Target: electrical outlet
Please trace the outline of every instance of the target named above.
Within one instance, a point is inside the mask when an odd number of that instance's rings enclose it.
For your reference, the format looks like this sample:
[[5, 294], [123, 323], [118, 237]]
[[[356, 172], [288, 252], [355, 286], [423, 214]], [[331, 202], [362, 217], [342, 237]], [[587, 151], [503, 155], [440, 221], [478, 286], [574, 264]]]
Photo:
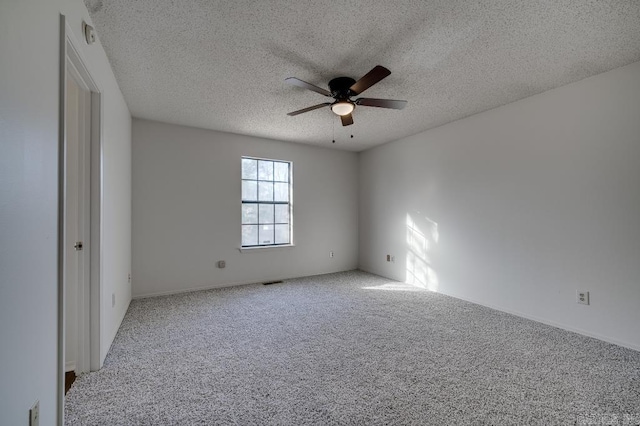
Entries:
[[587, 291], [582, 291], [578, 290], [576, 293], [576, 302], [579, 304], [589, 305], [589, 292]]
[[128, 276], [128, 282], [131, 283], [131, 273], [129, 273]]
[[329, 252], [329, 257], [332, 258], [334, 257], [334, 252], [332, 251]]
[[217, 264], [218, 268], [222, 269], [226, 267], [226, 261], [222, 260], [220, 261], [218, 261]]
[[386, 257], [386, 261], [389, 262], [391, 261], [391, 255], [387, 254]]
[[36, 401], [29, 411], [29, 426], [38, 426], [39, 424], [39, 401]]
[[116, 297], [115, 293], [112, 293], [112, 307], [115, 307], [116, 303]]

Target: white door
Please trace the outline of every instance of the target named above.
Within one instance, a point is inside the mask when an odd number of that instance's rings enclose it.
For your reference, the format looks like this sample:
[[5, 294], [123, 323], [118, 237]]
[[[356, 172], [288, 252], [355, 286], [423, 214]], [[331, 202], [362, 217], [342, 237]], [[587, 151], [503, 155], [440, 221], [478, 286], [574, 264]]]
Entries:
[[67, 73], [66, 111], [66, 152], [65, 193], [66, 197], [65, 208], [65, 263], [65, 371], [86, 370], [83, 364], [83, 349], [80, 336], [86, 326], [81, 322], [84, 306], [82, 297], [89, 257], [85, 222], [87, 213], [86, 207], [88, 186], [86, 184], [86, 152], [90, 130], [90, 92], [83, 90], [72, 75]]

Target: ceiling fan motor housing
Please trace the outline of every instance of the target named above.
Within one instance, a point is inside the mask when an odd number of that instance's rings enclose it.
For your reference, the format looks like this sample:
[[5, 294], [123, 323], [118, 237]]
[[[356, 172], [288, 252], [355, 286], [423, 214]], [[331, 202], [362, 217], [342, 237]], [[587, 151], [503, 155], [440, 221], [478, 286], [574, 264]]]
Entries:
[[338, 100], [349, 100], [349, 97], [355, 95], [350, 91], [350, 87], [357, 82], [353, 79], [348, 77], [338, 77], [331, 80], [328, 85], [333, 96], [335, 98]]

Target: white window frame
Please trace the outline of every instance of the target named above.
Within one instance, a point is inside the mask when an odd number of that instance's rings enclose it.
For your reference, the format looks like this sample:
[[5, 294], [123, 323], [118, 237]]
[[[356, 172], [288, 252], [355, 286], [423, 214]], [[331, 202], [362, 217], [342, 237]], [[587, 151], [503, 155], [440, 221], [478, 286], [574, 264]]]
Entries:
[[[248, 252], [256, 250], [271, 249], [278, 249], [292, 247], [294, 246], [293, 223], [293, 162], [289, 160], [259, 157], [243, 155], [241, 158], [240, 176], [242, 185], [242, 181], [251, 181], [254, 179], [245, 179], [242, 174], [242, 160], [247, 159], [261, 161], [268, 161], [276, 163], [287, 163], [289, 167], [288, 185], [289, 191], [289, 198], [288, 202], [282, 202], [270, 201], [262, 202], [258, 200], [244, 201], [241, 189], [241, 208], [240, 213], [241, 217], [240, 234], [240, 252]], [[242, 228], [244, 224], [242, 222], [242, 206], [249, 203], [258, 205], [263, 204], [284, 204], [288, 205], [289, 217], [289, 243], [275, 243], [275, 237], [273, 243], [243, 246], [242, 237]], [[284, 181], [266, 180], [268, 182], [278, 183]], [[256, 182], [265, 182], [265, 180], [256, 179]], [[275, 236], [275, 217], [274, 219], [274, 238]]]

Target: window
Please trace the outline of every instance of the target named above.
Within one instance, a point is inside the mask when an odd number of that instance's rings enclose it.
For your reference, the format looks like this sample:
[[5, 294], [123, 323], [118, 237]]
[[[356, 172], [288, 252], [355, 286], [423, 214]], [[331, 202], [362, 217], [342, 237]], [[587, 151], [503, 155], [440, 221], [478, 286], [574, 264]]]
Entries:
[[255, 247], [285, 245], [291, 244], [291, 162], [243, 157], [242, 162], [242, 247]]

